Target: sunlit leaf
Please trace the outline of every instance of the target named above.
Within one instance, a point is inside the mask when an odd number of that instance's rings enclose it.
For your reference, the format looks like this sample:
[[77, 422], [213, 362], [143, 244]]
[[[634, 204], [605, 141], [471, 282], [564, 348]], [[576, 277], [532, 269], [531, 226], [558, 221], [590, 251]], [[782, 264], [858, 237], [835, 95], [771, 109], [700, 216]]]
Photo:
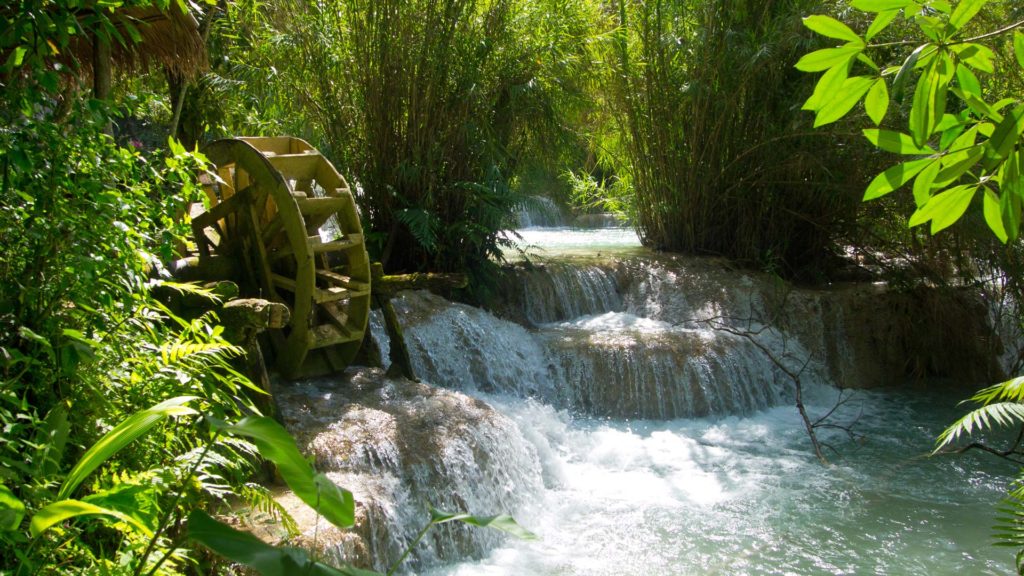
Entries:
[[51, 503], [34, 514], [30, 523], [30, 532], [33, 537], [37, 537], [54, 525], [77, 517], [97, 515], [112, 517], [131, 525], [145, 536], [153, 536], [152, 530], [137, 520], [121, 512], [81, 501], [68, 499]]
[[958, 56], [962, 62], [978, 70], [988, 73], [995, 73], [995, 68], [994, 63], [995, 55], [991, 49], [981, 44], [973, 43], [957, 44], [950, 47]]
[[218, 429], [248, 438], [258, 447], [261, 456], [274, 463], [283, 478], [295, 494], [305, 503], [316, 510], [329, 521], [339, 527], [351, 527], [354, 522], [354, 503], [352, 493], [339, 487], [322, 474], [316, 474], [300, 453], [291, 435], [278, 423], [270, 418], [249, 416], [234, 424], [214, 421], [214, 426]]
[[10, 531], [17, 530], [20, 525], [25, 514], [25, 505], [11, 490], [4, 485], [0, 483], [0, 531]]
[[934, 159], [924, 158], [899, 164], [889, 168], [875, 177], [866, 189], [863, 201], [869, 201], [883, 196], [899, 188], [909, 181], [929, 164]]
[[882, 11], [877, 15], [869, 27], [865, 35], [865, 39], [869, 41], [886, 28], [887, 28], [899, 13], [900, 9], [892, 9], [890, 10]]
[[847, 114], [865, 95], [875, 81], [873, 77], [858, 76], [846, 79], [835, 97], [823, 105], [818, 111], [814, 124], [815, 128], [837, 121]]
[[1024, 129], [1024, 103], [1006, 114], [1002, 122], [1000, 122], [987, 142], [985, 151], [986, 167], [992, 169], [1001, 160], [1007, 157], [1017, 144]]
[[928, 146], [917, 146], [909, 135], [902, 133], [889, 130], [879, 129], [863, 129], [863, 134], [872, 144], [881, 149], [900, 154], [934, 154], [935, 150]]
[[816, 111], [829, 102], [840, 89], [847, 78], [848, 70], [848, 65], [841, 65], [832, 68], [825, 72], [816, 84], [815, 89], [811, 96], [807, 99], [801, 109], [806, 110]]
[[1021, 68], [1024, 68], [1024, 34], [1019, 30], [1015, 30], [1013, 37], [1013, 43], [1015, 55], [1018, 63]]
[[863, 40], [851, 29], [845, 24], [831, 17], [824, 15], [813, 15], [802, 19], [805, 27], [824, 36], [837, 39], [863, 43]]
[[67, 498], [91, 472], [124, 447], [143, 435], [166, 417], [192, 414], [196, 412], [184, 405], [196, 399], [192, 396], [181, 396], [162, 402], [148, 409], [135, 413], [106, 434], [91, 447], [86, 452], [68, 474], [57, 495], [58, 500]]
[[957, 83], [960, 88], [965, 94], [969, 94], [981, 99], [981, 85], [975, 74], [967, 66], [957, 66], [956, 73]]
[[943, 159], [943, 163], [944, 167], [937, 176], [934, 184], [941, 187], [955, 183], [964, 174], [980, 161], [984, 153], [984, 146], [976, 146], [953, 154]]
[[961, 0], [956, 7], [949, 19], [949, 24], [956, 31], [960, 30], [965, 25], [987, 4], [988, 0]]
[[911, 72], [915, 67], [919, 58], [927, 50], [936, 48], [933, 44], [924, 44], [915, 49], [905, 60], [897, 73], [893, 83], [893, 91], [892, 89], [893, 98], [898, 101], [902, 100], [906, 83]]
[[992, 190], [985, 188], [984, 193], [983, 209], [985, 220], [989, 227], [1001, 242], [1007, 243], [1009, 238], [1004, 226], [1001, 208], [1001, 203], [999, 199]]
[[883, 121], [888, 109], [889, 103], [889, 98], [887, 86], [885, 80], [880, 78], [872, 85], [865, 98], [864, 103], [865, 109], [868, 115], [877, 126]]
[[966, 210], [978, 186], [974, 185], [961, 185], [944, 191], [931, 197], [927, 203], [913, 213], [907, 225], [913, 227], [931, 221], [931, 233], [935, 234], [956, 222]]
[[925, 205], [931, 197], [931, 192], [935, 180], [942, 166], [940, 159], [936, 159], [923, 170], [915, 178], [912, 190], [915, 201], [915, 206], [919, 208]]
[[806, 72], [814, 72], [823, 71], [848, 62], [864, 49], [863, 45], [848, 45], [839, 47], [822, 49], [806, 54], [796, 63], [795, 67], [799, 70]]

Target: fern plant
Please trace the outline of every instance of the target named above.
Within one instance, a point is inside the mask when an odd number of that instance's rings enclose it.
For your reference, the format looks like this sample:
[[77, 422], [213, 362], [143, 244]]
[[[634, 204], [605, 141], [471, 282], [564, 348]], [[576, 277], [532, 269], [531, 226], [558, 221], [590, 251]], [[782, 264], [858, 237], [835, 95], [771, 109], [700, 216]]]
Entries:
[[[989, 452], [1024, 466], [1024, 450], [1021, 445], [1024, 438], [1024, 375], [983, 389], [966, 401], [978, 405], [947, 428], [938, 438], [935, 453], [953, 450], [960, 452], [974, 448]], [[1016, 548], [1015, 563], [1018, 574], [1024, 574], [1024, 468], [1022, 468], [1015, 483], [998, 508], [994, 534], [996, 545]], [[959, 440], [985, 431], [1020, 428], [1012, 445], [1002, 451], [980, 442], [973, 442], [956, 449], [952, 446]]]

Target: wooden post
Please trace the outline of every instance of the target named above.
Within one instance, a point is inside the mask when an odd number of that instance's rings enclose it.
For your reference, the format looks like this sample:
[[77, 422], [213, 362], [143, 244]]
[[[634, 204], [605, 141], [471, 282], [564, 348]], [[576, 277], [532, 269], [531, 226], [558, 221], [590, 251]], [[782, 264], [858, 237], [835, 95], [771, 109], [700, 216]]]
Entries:
[[[101, 38], [98, 34], [94, 34], [92, 39], [93, 55], [93, 91], [95, 99], [104, 101], [109, 100], [111, 94], [112, 60], [110, 38]], [[113, 135], [112, 123], [108, 119], [104, 132], [109, 135]]]
[[383, 266], [380, 262], [371, 263], [372, 293], [375, 304], [380, 308], [383, 314], [385, 325], [390, 341], [390, 349], [389, 356], [391, 363], [387, 373], [389, 377], [402, 376], [410, 380], [419, 381], [413, 370], [409, 353], [397, 315], [390, 300], [390, 296], [386, 291], [377, 289], [378, 282], [384, 278], [383, 271]]

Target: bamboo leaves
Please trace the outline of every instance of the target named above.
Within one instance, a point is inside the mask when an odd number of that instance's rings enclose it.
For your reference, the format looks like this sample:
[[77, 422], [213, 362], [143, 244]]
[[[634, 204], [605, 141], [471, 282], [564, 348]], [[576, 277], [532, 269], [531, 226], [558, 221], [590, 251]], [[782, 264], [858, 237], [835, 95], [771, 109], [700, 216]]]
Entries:
[[[876, 126], [882, 126], [892, 101], [899, 102], [912, 84], [913, 90], [905, 132], [884, 128], [863, 130], [865, 137], [878, 149], [909, 157], [879, 174], [866, 188], [864, 201], [879, 198], [913, 181], [913, 192], [917, 208], [908, 223], [911, 227], [931, 222], [931, 233], [939, 232], [959, 220], [966, 212], [976, 192], [982, 191], [984, 220], [995, 236], [1005, 243], [1018, 237], [1024, 202], [1024, 171], [1019, 164], [1024, 143], [1024, 104], [1017, 98], [990, 103], [980, 74], [993, 74], [998, 68], [999, 56], [985, 41], [1012, 32], [1014, 55], [1019, 65], [1024, 68], [1024, 22], [969, 38], [963, 31], [984, 8], [989, 0], [962, 0], [956, 3], [931, 3], [926, 11], [916, 0], [854, 0], [852, 8], [877, 14], [863, 37], [835, 19], [816, 15], [803, 19], [806, 27], [828, 38], [844, 40], [846, 45], [813, 51], [799, 60], [795, 67], [806, 72], [825, 72], [802, 109], [815, 112], [814, 127], [834, 122], [848, 115], [862, 99], [865, 113]], [[881, 70], [868, 55], [877, 46], [914, 45], [907, 41], [871, 44], [899, 15], [915, 26], [924, 41], [900, 58], [902, 63]], [[860, 63], [867, 67], [865, 75], [853, 75]], [[891, 90], [886, 82], [893, 73]], [[950, 97], [959, 101], [950, 105]], [[959, 112], [947, 113], [947, 107]]]

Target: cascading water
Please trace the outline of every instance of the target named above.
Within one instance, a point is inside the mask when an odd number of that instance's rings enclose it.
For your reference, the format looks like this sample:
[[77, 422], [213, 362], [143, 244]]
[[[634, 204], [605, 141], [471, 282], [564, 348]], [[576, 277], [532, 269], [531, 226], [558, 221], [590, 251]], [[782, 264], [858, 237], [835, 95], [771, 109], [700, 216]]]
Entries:
[[[529, 238], [564, 256], [543, 266], [521, 267], [497, 310], [504, 318], [423, 292], [405, 293], [394, 299], [417, 374], [435, 387], [385, 380], [369, 386], [365, 371], [343, 386], [317, 384], [289, 399], [292, 427], [309, 428], [302, 436], [320, 461], [340, 473], [364, 477], [367, 557], [392, 557], [422, 523], [422, 500], [484, 514], [508, 512], [542, 537], [539, 542], [502, 541], [467, 530], [440, 532], [417, 552], [414, 568], [432, 574], [646, 575], [661, 574], [1005, 574], [1011, 569], [1009, 556], [988, 544], [994, 506], [1013, 468], [981, 457], [927, 458], [936, 436], [955, 416], [959, 392], [919, 393], [860, 391], [839, 407], [836, 380], [898, 383], [893, 367], [872, 361], [886, 342], [875, 334], [860, 336], [851, 328], [861, 301], [873, 302], [874, 291], [792, 291], [767, 278], [739, 273], [714, 260], [686, 260], [638, 254], [635, 237], [616, 229], [600, 240], [589, 232], [536, 229]], [[808, 411], [815, 418], [834, 410], [827, 422], [852, 427], [819, 429], [834, 465], [818, 464], [794, 406], [794, 374], [800, 379]]]

